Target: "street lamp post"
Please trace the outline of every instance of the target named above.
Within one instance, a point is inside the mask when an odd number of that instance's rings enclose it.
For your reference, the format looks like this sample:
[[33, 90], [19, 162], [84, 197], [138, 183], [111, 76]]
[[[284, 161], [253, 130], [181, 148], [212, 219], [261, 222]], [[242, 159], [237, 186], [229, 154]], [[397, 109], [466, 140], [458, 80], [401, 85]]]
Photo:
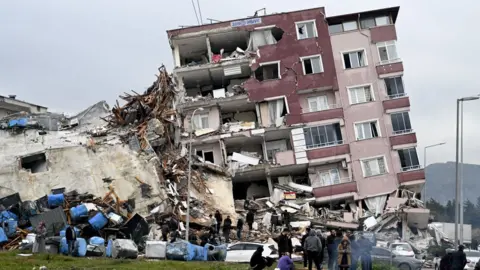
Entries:
[[[462, 134], [460, 134], [460, 105], [462, 105], [462, 123], [463, 121], [463, 102], [467, 101], [471, 101], [480, 99], [480, 96], [473, 96], [467, 97], [457, 99], [457, 107], [456, 112], [457, 110], [456, 127], [456, 160], [455, 171], [456, 171], [455, 192], [455, 248], [458, 248], [459, 240], [459, 230], [460, 206], [463, 202], [463, 198], [461, 196], [462, 183], [460, 177], [459, 163], [460, 151], [460, 138], [463, 137], [463, 122], [462, 125]], [[460, 229], [461, 230], [460, 234], [462, 238], [463, 243], [463, 221]], [[463, 155], [463, 148], [462, 151], [462, 157]], [[463, 210], [463, 206], [461, 209]], [[463, 147], [463, 141], [462, 144]], [[462, 202], [459, 201], [462, 200]]]
[[191, 177], [191, 173], [192, 145], [192, 139], [194, 131], [194, 125], [193, 127], [194, 117], [197, 110], [202, 111], [204, 110], [201, 106], [193, 111], [190, 121], [190, 128], [189, 145], [188, 164], [188, 169], [187, 190], [187, 203], [186, 224], [186, 241], [189, 241], [190, 218], [190, 193]]
[[[427, 162], [427, 149], [430, 148], [443, 145], [446, 143], [444, 142], [439, 143], [430, 145], [424, 147], [424, 161], [423, 165], [424, 165], [425, 174], [426, 176]], [[427, 203], [427, 187], [426, 189], [427, 181], [428, 180], [426, 177], [426, 179], [423, 190], [423, 195], [422, 197], [425, 203], [425, 206]]]

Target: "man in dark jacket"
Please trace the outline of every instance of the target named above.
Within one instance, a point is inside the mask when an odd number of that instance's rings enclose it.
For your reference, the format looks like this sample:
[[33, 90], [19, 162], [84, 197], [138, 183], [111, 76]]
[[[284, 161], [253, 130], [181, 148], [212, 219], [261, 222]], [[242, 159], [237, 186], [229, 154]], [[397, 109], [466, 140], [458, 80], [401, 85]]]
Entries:
[[290, 218], [290, 213], [286, 210], [284, 210], [283, 214], [282, 212], [282, 217], [283, 223], [286, 229], [290, 230], [290, 223], [291, 219]]
[[317, 231], [316, 233], [318, 238], [320, 239], [322, 246], [322, 248], [319, 254], [319, 264], [322, 265], [324, 258], [325, 251], [326, 247], [326, 241], [324, 237], [321, 232], [322, 231]]
[[166, 241], [168, 241], [167, 237], [170, 230], [169, 224], [166, 222], [165, 221], [161, 228], [162, 236], [162, 241], [168, 242]]
[[278, 248], [278, 249], [280, 256], [286, 255], [291, 256], [292, 251], [293, 253], [293, 248], [291, 239], [288, 234], [289, 234], [289, 231], [286, 229], [284, 229], [280, 236], [277, 238]]
[[458, 250], [452, 254], [452, 269], [455, 270], [460, 270], [464, 269], [464, 268], [467, 263], [466, 255], [463, 250], [464, 250], [464, 246], [462, 245], [461, 244], [458, 248]]
[[209, 244], [210, 236], [209, 230], [205, 229], [203, 233], [202, 233], [200, 237], [201, 242], [200, 244], [203, 248], [208, 242]]
[[68, 255], [71, 255], [73, 251], [73, 249], [75, 245], [76, 237], [76, 233], [74, 228], [71, 224], [66, 228], [65, 232], [65, 236], [68, 246]]
[[336, 249], [336, 248], [334, 245], [334, 241], [336, 236], [336, 232], [335, 230], [331, 230], [330, 234], [327, 238], [326, 242], [327, 246], [328, 260], [328, 269], [333, 269], [334, 261], [336, 259], [333, 254]]
[[271, 222], [271, 231], [272, 233], [276, 231], [276, 228], [278, 223], [278, 219], [279, 217], [276, 211], [274, 210], [272, 211]]
[[360, 251], [359, 248], [357, 241], [355, 241], [355, 237], [353, 233], [350, 231], [347, 232], [347, 237], [349, 238], [351, 250], [351, 269], [357, 269], [357, 264], [359, 256], [360, 256], [359, 251]]
[[250, 231], [251, 232], [254, 221], [254, 212], [253, 214], [252, 210], [249, 210], [246, 217], [246, 221], [248, 225], [249, 233], [250, 235]]
[[228, 243], [229, 243], [229, 238], [232, 225], [232, 220], [231, 222], [230, 216], [226, 216], [228, 217], [224, 220], [223, 227], [223, 234], [225, 238], [225, 242]]
[[238, 241], [241, 241], [241, 237], [244, 223], [243, 219], [240, 216], [237, 221], [237, 225], [236, 227], [237, 233], [237, 237]]
[[262, 270], [266, 268], [267, 266], [267, 262], [266, 258], [262, 255], [264, 250], [263, 247], [264, 246], [259, 246], [252, 256], [250, 260], [250, 266], [252, 270]]
[[308, 237], [306, 238], [304, 246], [303, 247], [305, 251], [306, 249], [308, 261], [308, 270], [312, 270], [312, 261], [315, 265], [317, 270], [321, 270], [321, 266], [318, 260], [319, 258], [319, 253], [322, 249], [322, 245], [320, 240], [317, 236], [314, 230], [310, 230]]
[[220, 228], [223, 220], [222, 216], [219, 211], [220, 210], [216, 210], [215, 214], [214, 216], [217, 221], [216, 233], [218, 234], [220, 232]]
[[308, 237], [311, 229], [309, 228], [311, 227], [307, 227], [306, 230], [305, 234], [303, 235], [301, 240], [301, 244], [303, 251], [303, 262], [305, 269], [307, 266], [307, 251], [304, 249], [303, 249], [305, 245], [305, 241], [307, 237]]

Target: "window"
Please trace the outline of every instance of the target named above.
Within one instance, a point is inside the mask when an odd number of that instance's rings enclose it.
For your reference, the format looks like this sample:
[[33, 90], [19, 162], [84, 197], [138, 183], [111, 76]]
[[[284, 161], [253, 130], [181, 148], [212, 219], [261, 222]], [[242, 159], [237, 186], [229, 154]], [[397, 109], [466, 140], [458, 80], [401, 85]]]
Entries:
[[399, 60], [396, 47], [396, 42], [394, 41], [389, 41], [387, 42], [383, 42], [377, 43], [377, 46], [379, 54], [381, 64], [394, 62]]
[[244, 250], [258, 250], [256, 249], [262, 245], [252, 244], [245, 244]]
[[314, 127], [304, 128], [305, 140], [307, 149], [313, 148], [330, 146], [342, 144], [343, 142], [341, 133], [340, 128], [340, 124], [337, 123], [335, 124]]
[[305, 75], [310, 74], [320, 73], [324, 71], [323, 69], [323, 65], [321, 56], [319, 54], [318, 56], [308, 57], [301, 58], [301, 59], [303, 63], [303, 70]]
[[320, 182], [320, 186], [329, 186], [333, 185], [340, 184], [340, 178], [338, 169], [334, 168], [327, 171], [320, 172], [319, 175]]
[[48, 170], [47, 165], [47, 161], [45, 153], [38, 153], [40, 154], [29, 155], [31, 156], [26, 156], [21, 158], [21, 167], [26, 170], [30, 170], [31, 174], [42, 172], [44, 172]]
[[275, 62], [277, 63], [270, 63], [260, 64], [260, 68], [259, 66], [255, 71], [255, 78], [260, 81], [276, 79], [280, 79], [279, 66], [279, 62]]
[[244, 250], [245, 246], [245, 244], [235, 244], [237, 245], [233, 245], [228, 248], [228, 250]]
[[375, 176], [385, 174], [387, 173], [385, 158], [383, 156], [381, 157], [363, 160], [361, 161], [363, 173], [365, 177]]
[[372, 18], [374, 17], [370, 18], [361, 19], [360, 24], [361, 28], [363, 29], [367, 29], [372, 28], [377, 26], [381, 26], [390, 24], [390, 20], [389, 16], [379, 16], [381, 17]]
[[366, 66], [365, 52], [366, 51], [363, 50], [359, 51], [344, 53], [343, 55], [344, 65], [346, 70], [347, 69], [356, 68]]
[[194, 126], [194, 130], [200, 129], [204, 129], [209, 128], [209, 119], [208, 114], [200, 114], [194, 116], [193, 124]]
[[214, 156], [213, 151], [197, 150], [196, 153], [196, 155], [200, 157], [206, 162], [208, 161], [209, 162], [214, 163]]
[[302, 40], [300, 39], [305, 39], [310, 38], [317, 37], [317, 32], [316, 25], [314, 20], [311, 21], [299, 22], [296, 23], [297, 33], [297, 39]]
[[328, 28], [329, 29], [329, 33], [332, 34], [348, 31], [357, 30], [358, 28], [357, 22], [355, 21], [348, 21], [350, 22], [345, 22], [338, 24], [329, 25]]
[[391, 116], [392, 126], [394, 135], [395, 134], [401, 134], [408, 133], [412, 132], [411, 121], [410, 123], [409, 113], [407, 112], [400, 112], [398, 113], [392, 113]]
[[348, 89], [350, 100], [350, 104], [356, 104], [369, 102], [374, 101], [372, 89], [370, 85], [366, 86], [356, 87], [350, 88]]
[[390, 24], [390, 21], [388, 16], [383, 16], [379, 17], [376, 17], [375, 20], [376, 26], [381, 26]]
[[329, 108], [327, 96], [318, 96], [316, 97], [312, 97], [308, 98], [309, 112], [314, 112], [324, 110], [328, 110]]
[[413, 170], [421, 168], [420, 167], [418, 156], [415, 148], [411, 148], [407, 149], [404, 149], [398, 150], [399, 157], [401, 163], [402, 171], [406, 171]]
[[384, 79], [386, 86], [388, 97], [392, 99], [405, 96], [405, 94], [403, 82], [402, 77], [396, 77], [392, 78], [386, 78]]
[[356, 123], [355, 125], [355, 129], [357, 140], [362, 140], [374, 138], [379, 137], [379, 133], [378, 121], [376, 120], [374, 121], [360, 123]]

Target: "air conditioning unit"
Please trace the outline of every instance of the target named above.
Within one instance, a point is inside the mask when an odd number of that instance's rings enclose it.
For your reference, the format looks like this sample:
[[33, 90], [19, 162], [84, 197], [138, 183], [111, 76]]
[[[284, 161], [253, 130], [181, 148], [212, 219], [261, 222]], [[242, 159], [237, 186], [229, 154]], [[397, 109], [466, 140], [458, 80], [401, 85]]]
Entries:
[[343, 160], [341, 163], [343, 169], [348, 169], [348, 165], [346, 160]]

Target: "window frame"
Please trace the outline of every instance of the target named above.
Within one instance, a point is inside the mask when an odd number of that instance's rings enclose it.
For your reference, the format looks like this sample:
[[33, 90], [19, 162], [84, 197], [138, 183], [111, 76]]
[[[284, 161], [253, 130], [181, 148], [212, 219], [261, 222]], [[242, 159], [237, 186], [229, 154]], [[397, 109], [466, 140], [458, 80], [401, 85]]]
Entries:
[[[296, 32], [297, 40], [303, 40], [313, 38], [317, 38], [318, 36], [318, 29], [316, 25], [316, 20], [314, 19], [309, 20], [299, 21], [295, 22], [295, 28]], [[304, 24], [309, 23], [312, 22], [313, 22], [314, 31], [314, 35], [313, 37], [301, 38], [300, 39], [300, 34], [298, 30], [298, 25], [300, 24]]]
[[[380, 65], [382, 65], [394, 63], [401, 62], [401, 57], [400, 59], [398, 50], [397, 45], [397, 41], [395, 40], [392, 40], [388, 41], [384, 41], [376, 43], [378, 57]], [[384, 47], [387, 48], [388, 46], [392, 46], [392, 44], [387, 44], [392, 42], [395, 47], [395, 50], [397, 54], [397, 58], [395, 59], [390, 59], [390, 57], [388, 54], [388, 49], [386, 50], [389, 58], [388, 60], [382, 60], [381, 58], [380, 51], [380, 47]]]
[[[390, 99], [394, 99], [401, 98], [407, 96], [407, 94], [405, 90], [405, 84], [403, 79], [403, 75], [401, 75], [397, 76], [387, 77], [383, 78], [383, 80], [387, 96]], [[387, 80], [394, 80], [395, 82], [396, 90], [398, 90], [398, 87], [396, 81], [397, 78], [400, 78], [402, 84], [403, 90], [403, 95], [397, 94], [393, 95], [389, 95], [388, 91]]]
[[[364, 178], [370, 177], [374, 177], [384, 175], [389, 174], [389, 170], [387, 162], [387, 159], [385, 155], [378, 155], [380, 156], [376, 156], [365, 158], [359, 159], [362, 171], [362, 174]], [[366, 175], [366, 171], [364, 162], [372, 160], [378, 160], [379, 158], [383, 158], [385, 167], [385, 172], [384, 174], [372, 175]]]
[[[208, 112], [206, 113], [197, 114], [193, 117], [197, 117], [199, 122], [201, 126], [202, 127], [199, 127], [195, 126], [195, 120], [193, 119], [190, 120], [193, 121], [193, 131], [197, 130], [208, 129], [210, 125], [209, 118], [209, 114]], [[208, 127], [203, 127], [202, 117], [203, 118], [207, 118]]]
[[[329, 104], [327, 95], [317, 95], [319, 96], [315, 96], [307, 97], [308, 108], [308, 112], [316, 112], [328, 110], [330, 109], [330, 105]], [[319, 102], [319, 98], [323, 98], [323, 97], [325, 98], [327, 107], [326, 109], [321, 109], [313, 111], [310, 105], [311, 101], [311, 100], [315, 99], [315, 102], [317, 102], [317, 109], [318, 108], [320, 107], [319, 104], [322, 104]]]
[[[382, 137], [379, 118], [375, 119], [363, 120], [361, 121], [352, 123], [354, 127], [355, 141], [361, 141], [378, 138]], [[378, 137], [374, 137], [368, 138], [359, 139], [357, 127], [357, 125], [369, 123], [373, 123], [371, 122], [376, 122], [377, 131]]]
[[[357, 48], [359, 49], [355, 49], [346, 51], [342, 51], [340, 52], [343, 65], [343, 69], [346, 70], [356, 69], [366, 67], [368, 66], [368, 57], [367, 52], [365, 48]], [[345, 54], [355, 53], [356, 52], [363, 52], [364, 58], [364, 66], [361, 66], [347, 69], [344, 57]]]
[[[360, 85], [346, 86], [350, 105], [363, 104], [373, 102], [377, 101], [376, 100], [373, 88], [373, 84], [364, 84]], [[352, 97], [351, 90], [357, 88], [367, 87], [367, 85], [370, 89], [370, 93], [372, 98], [372, 101], [361, 102], [357, 103], [352, 103]]]
[[[308, 75], [319, 74], [324, 73], [324, 68], [322, 55], [320, 54], [315, 54], [317, 55], [313, 55], [300, 57], [300, 59], [302, 63], [303, 75]], [[320, 65], [321, 71], [317, 73], [313, 73], [313, 72], [309, 74], [306, 74], [305, 64], [304, 60], [313, 59], [311, 58], [316, 58], [319, 57], [320, 61]]]
[[[330, 123], [332, 124], [321, 125], [311, 126], [307, 126], [303, 128], [303, 133], [305, 140], [305, 149], [307, 150], [323, 148], [335, 146], [344, 144], [345, 142], [345, 138], [344, 140], [341, 128], [340, 123]], [[332, 126], [336, 124], [338, 124], [339, 132], [339, 134], [341, 138], [339, 141], [337, 137], [337, 141], [327, 141], [323, 144], [325, 145], [319, 144], [317, 145], [312, 143], [314, 142], [311, 129], [316, 128], [318, 132], [318, 127]], [[307, 141], [306, 137], [309, 133], [311, 137], [312, 146], [307, 145]], [[307, 128], [310, 133], [305, 132]], [[335, 132], [335, 136], [338, 137], [337, 134]], [[328, 135], [326, 132], [324, 133]]]
[[[401, 171], [404, 172], [412, 171], [421, 169], [420, 161], [418, 155], [418, 153], [416, 147], [409, 147], [407, 148], [398, 149], [397, 152], [398, 156], [399, 154], [399, 158], [401, 169]], [[402, 161], [402, 159], [400, 157], [400, 151], [404, 151], [406, 150], [411, 151], [409, 150], [413, 149], [415, 150], [416, 158], [418, 162], [418, 165], [414, 165], [406, 167], [403, 167], [401, 163]], [[411, 162], [412, 160], [411, 155], [409, 152], [409, 156]], [[413, 163], [412, 161], [411, 163]]]
[[287, 113], [288, 114], [290, 114], [289, 105], [288, 101], [287, 96], [283, 95], [279, 96], [278, 96], [266, 98], [263, 100], [266, 101], [268, 104], [268, 102], [273, 101], [284, 98], [284, 103], [286, 107]]
[[[414, 132], [411, 121], [408, 109], [403, 111], [399, 111], [390, 113], [390, 119], [392, 127], [392, 135], [394, 136], [398, 135], [409, 134]], [[392, 117], [393, 115], [402, 114], [403, 123], [404, 123], [405, 127], [406, 127], [405, 121], [405, 117], [403, 115], [405, 113], [409, 114], [408, 115], [409, 123], [411, 128], [403, 130], [395, 131]]]
[[[331, 168], [326, 170], [320, 171], [317, 172], [317, 176], [319, 177], [320, 187], [326, 187], [341, 184], [340, 170], [337, 168]], [[329, 185], [324, 185], [323, 181], [322, 180], [322, 174], [327, 174], [327, 172], [330, 178], [331, 184]], [[338, 178], [338, 183], [336, 183], [332, 180], [331, 175], [332, 175], [331, 171], [334, 170], [336, 170]]]
[[266, 66], [270, 65], [277, 64], [278, 74], [278, 78], [274, 79], [265, 79], [265, 78], [261, 81], [260, 82], [275, 80], [279, 80], [282, 79], [281, 74], [281, 69], [280, 71], [281, 65], [281, 61], [279, 60], [275, 61], [272, 61], [259, 63], [259, 66]]

